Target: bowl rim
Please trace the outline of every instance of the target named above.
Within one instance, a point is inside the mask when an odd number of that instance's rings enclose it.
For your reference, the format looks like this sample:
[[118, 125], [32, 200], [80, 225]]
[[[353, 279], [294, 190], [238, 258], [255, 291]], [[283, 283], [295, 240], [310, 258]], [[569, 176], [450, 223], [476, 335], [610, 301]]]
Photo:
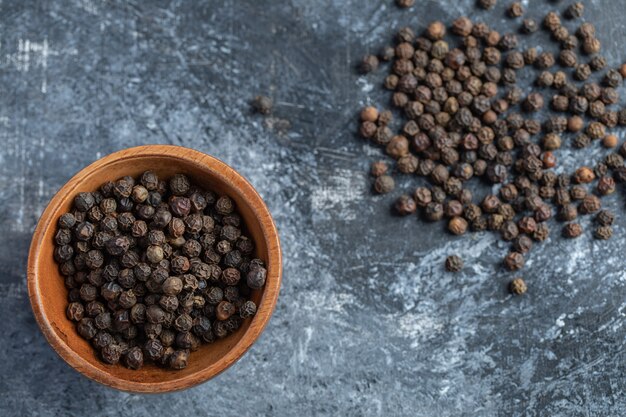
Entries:
[[[267, 206], [257, 191], [244, 176], [219, 159], [194, 149], [173, 145], [143, 145], [114, 152], [95, 161], [80, 170], [57, 191], [41, 214], [34, 231], [29, 251], [27, 273], [27, 284], [30, 302], [36, 321], [45, 338], [50, 345], [64, 361], [83, 375], [104, 385], [123, 391], [141, 393], [163, 393], [186, 389], [211, 379], [230, 367], [244, 355], [256, 341], [267, 325], [275, 309], [282, 280], [282, 253], [277, 228]], [[210, 169], [220, 181], [231, 186], [236, 182], [236, 187], [250, 206], [259, 223], [268, 250], [268, 277], [262, 299], [259, 305], [264, 305], [263, 314], [257, 314], [238, 342], [218, 361], [207, 367], [180, 378], [161, 382], [143, 382], [126, 380], [96, 367], [76, 353], [52, 328], [52, 323], [44, 310], [38, 282], [40, 252], [46, 230], [56, 224], [52, 216], [67, 194], [72, 192], [89, 174], [110, 164], [139, 157], [151, 157], [168, 157], [181, 160], [188, 164]]]

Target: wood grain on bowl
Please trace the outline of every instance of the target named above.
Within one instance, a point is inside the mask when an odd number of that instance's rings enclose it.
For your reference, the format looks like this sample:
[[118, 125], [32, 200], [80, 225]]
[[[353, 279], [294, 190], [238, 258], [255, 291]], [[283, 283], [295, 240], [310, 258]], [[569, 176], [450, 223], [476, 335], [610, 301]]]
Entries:
[[[197, 151], [177, 146], [149, 145], [116, 152], [97, 161], [85, 168], [68, 181], [52, 199], [42, 215], [35, 230], [29, 253], [27, 281], [30, 300], [37, 322], [48, 342], [67, 363], [86, 376], [103, 384], [125, 391], [153, 393], [181, 390], [205, 381], [222, 372], [240, 358], [257, 339], [267, 324], [276, 304], [282, 276], [282, 258], [277, 230], [266, 205], [251, 184], [229, 166], [217, 159]], [[256, 256], [267, 262], [267, 279], [264, 288], [253, 292], [252, 299], [259, 307], [254, 318], [246, 319], [238, 331], [211, 344], [203, 344], [199, 350], [191, 353], [188, 367], [179, 371], [165, 369], [149, 363], [139, 370], [130, 370], [121, 365], [107, 365], [97, 358], [95, 349], [77, 334], [73, 323], [65, 317], [68, 292], [53, 256], [54, 244], [53, 239], [59, 216], [71, 208], [74, 196], [79, 192], [97, 190], [102, 183], [128, 175], [136, 177], [147, 170], [153, 170], [163, 179], [177, 173], [187, 174], [197, 185], [231, 197], [235, 202], [246, 228], [256, 245]]]

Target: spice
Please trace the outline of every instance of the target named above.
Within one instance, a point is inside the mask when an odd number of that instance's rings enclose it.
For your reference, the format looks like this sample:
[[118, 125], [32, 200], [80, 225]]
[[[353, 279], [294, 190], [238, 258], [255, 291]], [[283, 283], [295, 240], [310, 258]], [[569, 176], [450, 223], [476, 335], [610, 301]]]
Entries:
[[562, 233], [564, 237], [569, 238], [575, 238], [581, 235], [582, 233], [582, 226], [578, 223], [567, 223], [563, 228], [563, 229]]
[[497, 0], [478, 0], [478, 5], [482, 8], [487, 10], [491, 9], [496, 6]]
[[380, 177], [381, 175], [385, 175], [389, 169], [389, 166], [383, 161], [377, 161], [372, 164], [372, 167], [370, 171], [374, 177]]
[[572, 4], [566, 9], [565, 15], [569, 18], [572, 19], [576, 19], [581, 17], [583, 15], [584, 9], [584, 4], [581, 2], [577, 2]]
[[607, 210], [602, 210], [597, 213], [595, 220], [598, 224], [602, 226], [610, 226], [613, 224], [614, 220], [614, 215], [611, 211]]
[[[253, 110], [263, 115], [267, 115], [272, 112], [273, 104], [272, 100], [266, 96], [260, 95], [255, 97], [252, 103]], [[146, 187], [148, 189], [152, 189], [153, 191], [157, 187], [152, 188]], [[150, 172], [149, 175], [154, 174]], [[145, 182], [143, 186], [146, 186]], [[154, 182], [151, 183], [154, 184]]]
[[468, 225], [467, 221], [462, 217], [458, 216], [457, 217], [453, 217], [448, 224], [448, 229], [452, 234], [459, 235], [463, 234], [466, 232]]
[[577, 169], [573, 177], [574, 182], [582, 184], [590, 183], [591, 182], [595, 179], [595, 175], [592, 169], [591, 169], [587, 167], [582, 167]]
[[377, 193], [381, 194], [385, 194], [391, 192], [395, 187], [395, 182], [390, 175], [380, 175], [376, 180], [374, 184], [374, 189]]
[[[255, 244], [241, 231], [241, 219], [232, 200], [195, 187], [186, 175], [177, 174], [162, 182], [154, 172], [147, 171], [137, 180], [127, 177], [102, 185], [101, 192], [79, 193], [74, 200], [74, 212], [60, 215], [56, 234], [54, 255], [70, 292], [66, 316], [75, 323], [78, 335], [93, 342], [101, 359], [108, 364], [122, 363], [131, 369], [140, 369], [146, 359], [181, 370], [187, 364], [189, 351], [168, 351], [174, 342], [181, 348], [195, 350], [202, 341], [208, 343], [215, 339], [211, 321], [220, 329], [220, 337], [224, 337], [238, 329], [240, 321], [255, 314], [257, 305], [247, 299], [251, 290], [263, 288], [268, 272], [260, 259], [250, 259]], [[213, 286], [212, 292], [205, 292], [209, 286], [208, 282], [225, 284], [225, 291]], [[207, 313], [206, 305], [219, 305], [224, 297], [228, 300], [224, 305]], [[374, 119], [370, 113], [363, 118]], [[247, 279], [240, 283], [242, 275]]]
[[522, 16], [524, 12], [523, 6], [518, 2], [514, 2], [509, 5], [507, 12], [509, 16], [514, 18]]
[[[617, 182], [626, 182], [626, 145], [597, 163], [571, 171], [559, 166], [559, 149], [564, 147], [585, 148], [597, 139], [607, 148], [618, 147], [617, 138], [610, 130], [613, 126], [626, 125], [626, 110], [619, 111], [611, 107], [619, 102], [618, 87], [622, 84], [626, 68], [609, 69], [600, 83], [590, 78], [603, 76], [593, 73], [606, 68], [607, 59], [599, 54], [601, 43], [592, 24], [583, 21], [575, 32], [563, 25], [557, 12], [549, 12], [543, 20], [543, 25], [560, 48], [556, 54], [548, 47], [521, 49], [516, 34], [498, 32], [463, 15], [450, 23], [450, 33], [459, 39], [450, 39], [442, 22], [431, 22], [421, 37], [406, 27], [397, 32], [395, 45], [384, 48], [380, 55], [382, 61], [390, 61], [390, 73], [385, 77], [384, 86], [392, 91], [392, 104], [402, 112], [397, 130], [392, 130], [390, 112], [369, 106], [361, 110], [359, 132], [396, 161], [392, 169], [382, 162], [373, 163], [371, 171], [374, 190], [378, 193], [393, 192], [395, 175], [406, 174], [406, 180], [416, 173], [433, 185], [418, 187], [412, 195], [395, 196], [395, 211], [404, 215], [420, 211], [420, 218], [430, 221], [446, 220], [448, 229], [452, 234], [463, 234], [468, 229], [497, 231], [502, 239], [512, 242], [512, 251], [504, 261], [510, 269], [520, 268], [534, 241], [543, 242], [550, 236], [547, 221], [557, 212], [559, 220], [571, 223], [565, 229], [575, 236], [578, 215], [598, 212], [601, 206], [599, 198], [585, 185], [593, 183], [593, 192], [600, 196], [614, 192]], [[490, 183], [502, 184], [498, 195], [489, 195], [478, 205], [472, 187], [472, 178], [486, 179]], [[518, 81], [517, 69], [536, 70], [535, 89], [530, 91]], [[563, 14], [568, 19], [581, 18], [584, 8], [581, 3], [573, 3]], [[507, 5], [507, 15], [519, 18], [525, 13], [520, 2]], [[537, 23], [529, 17], [520, 22], [521, 32], [529, 33], [537, 30]], [[549, 116], [544, 115], [545, 99], [551, 109], [561, 114]], [[492, 8], [495, 1], [478, 1], [478, 7]], [[580, 52], [594, 55], [582, 60]], [[561, 69], [552, 70], [558, 60]]]
[[526, 284], [522, 278], [518, 277], [517, 277], [510, 282], [509, 287], [510, 292], [517, 295], [521, 295], [527, 292], [527, 288]]
[[608, 134], [610, 135], [605, 136], [602, 142], [603, 146], [607, 148], [611, 148], [616, 147], [618, 143], [618, 139], [616, 135], [612, 134]]
[[408, 8], [414, 5], [415, 1], [416, 0], [396, 0], [396, 4], [401, 8]]
[[597, 239], [603, 240], [607, 240], [611, 238], [613, 233], [612, 227], [610, 226], [598, 226], [594, 231], [594, 237]]
[[522, 254], [518, 252], [511, 252], [504, 258], [504, 263], [506, 268], [512, 271], [518, 270], [522, 268], [525, 262], [524, 258]]
[[411, 214], [415, 212], [417, 208], [417, 204], [413, 198], [407, 195], [401, 195], [397, 200], [395, 206], [397, 212], [401, 215], [406, 215]]

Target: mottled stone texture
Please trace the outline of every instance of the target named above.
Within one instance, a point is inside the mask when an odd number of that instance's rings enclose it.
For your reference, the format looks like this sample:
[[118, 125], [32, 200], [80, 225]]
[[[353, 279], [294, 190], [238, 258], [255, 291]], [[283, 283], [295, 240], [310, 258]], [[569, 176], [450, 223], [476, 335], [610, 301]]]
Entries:
[[[475, 11], [472, 0], [423, 1], [403, 12], [391, 0], [255, 1], [106, 1], [83, 0], [44, 2], [14, 0], [0, 3], [0, 234], [6, 243], [0, 246], [0, 416], [304, 415], [379, 416], [615, 416], [625, 414], [625, 334], [624, 216], [619, 217], [613, 241], [592, 241], [590, 229], [577, 241], [565, 243], [556, 233], [530, 256], [523, 272], [530, 288], [526, 297], [509, 297], [505, 286], [512, 276], [497, 265], [508, 249], [488, 233], [454, 237], [439, 233], [444, 227], [392, 216], [389, 208], [394, 196], [371, 197], [367, 166], [381, 154], [355, 137], [357, 108], [366, 103], [388, 103], [388, 95], [379, 88], [382, 73], [360, 78], [353, 69], [360, 56], [389, 42], [391, 30], [408, 24], [420, 31], [431, 18], [449, 20], [463, 13], [488, 22], [501, 30], [511, 29], [511, 21], [504, 18], [505, 1], [491, 12]], [[38, 215], [56, 190], [83, 166], [112, 151], [146, 143], [169, 143], [191, 147], [218, 156], [242, 172], [266, 199], [281, 232], [285, 263], [284, 283], [275, 316], [257, 344], [231, 369], [208, 383], [180, 393], [147, 397], [117, 392], [85, 379], [66, 365], [48, 346], [32, 318], [25, 283], [27, 250]], [[610, 64], [616, 66], [624, 57], [625, 28], [622, 16], [626, 1], [587, 2], [586, 20], [595, 21]], [[249, 113], [248, 100], [257, 93], [267, 93], [276, 101], [276, 119], [265, 119]], [[599, 158], [603, 153], [597, 144], [588, 151], [561, 150], [558, 157], [568, 163]], [[443, 261], [451, 252], [463, 256], [466, 266], [460, 274], [444, 273]], [[563, 8], [568, 4], [531, 1], [529, 14], [539, 19], [549, 8]], [[604, 204], [623, 213], [624, 195], [621, 190]], [[417, 178], [399, 180], [400, 190], [414, 188]], [[279, 135], [280, 118], [289, 120], [291, 128]]]

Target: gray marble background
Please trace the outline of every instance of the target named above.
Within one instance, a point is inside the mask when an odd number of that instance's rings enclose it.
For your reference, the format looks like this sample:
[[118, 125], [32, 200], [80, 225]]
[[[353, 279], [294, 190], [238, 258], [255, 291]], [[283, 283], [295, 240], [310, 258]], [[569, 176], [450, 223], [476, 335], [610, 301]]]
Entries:
[[[356, 111], [365, 103], [387, 103], [388, 95], [379, 88], [382, 73], [361, 77], [354, 72], [356, 60], [390, 41], [391, 31], [408, 24], [420, 31], [434, 17], [448, 21], [465, 13], [505, 31], [513, 23], [503, 17], [504, 1], [491, 13], [473, 9], [473, 0], [419, 1], [411, 10], [401, 11], [389, 0], [258, 1], [252, 0], [199, 2], [66, 0], [68, 1], [0, 1], [0, 234], [4, 242], [0, 246], [0, 416], [307, 415], [368, 416], [620, 416], [626, 413], [625, 351], [626, 275], [623, 271], [625, 216], [620, 217], [611, 242], [594, 241], [589, 234], [567, 244], [554, 232], [550, 240], [534, 250], [523, 273], [530, 287], [526, 297], [508, 296], [505, 286], [512, 276], [497, 265], [508, 248], [488, 233], [453, 237], [439, 232], [444, 227], [392, 216], [389, 208], [394, 196], [371, 196], [367, 167], [381, 153], [354, 136]], [[221, 158], [244, 174], [266, 199], [280, 230], [285, 258], [284, 284], [274, 318], [258, 342], [236, 365], [212, 381], [178, 394], [147, 396], [117, 392], [86, 379], [66, 365], [44, 341], [31, 312], [25, 283], [27, 252], [37, 218], [53, 194], [80, 168], [113, 151], [146, 143], [167, 143], [191, 147]], [[586, 19], [596, 22], [610, 65], [619, 65], [625, 58], [624, 0], [587, 2]], [[268, 93], [276, 102], [275, 118], [265, 119], [249, 113], [248, 100], [257, 93]], [[599, 159], [604, 152], [598, 147], [576, 153], [566, 146], [558, 155], [565, 164]], [[468, 265], [460, 275], [443, 273], [442, 262], [451, 253], [459, 253]], [[530, 15], [539, 18], [549, 9], [563, 9], [568, 2], [529, 1]], [[605, 198], [605, 205], [624, 213], [624, 192]], [[400, 189], [412, 189], [417, 179], [401, 179]], [[539, 33], [532, 42], [553, 49]]]

